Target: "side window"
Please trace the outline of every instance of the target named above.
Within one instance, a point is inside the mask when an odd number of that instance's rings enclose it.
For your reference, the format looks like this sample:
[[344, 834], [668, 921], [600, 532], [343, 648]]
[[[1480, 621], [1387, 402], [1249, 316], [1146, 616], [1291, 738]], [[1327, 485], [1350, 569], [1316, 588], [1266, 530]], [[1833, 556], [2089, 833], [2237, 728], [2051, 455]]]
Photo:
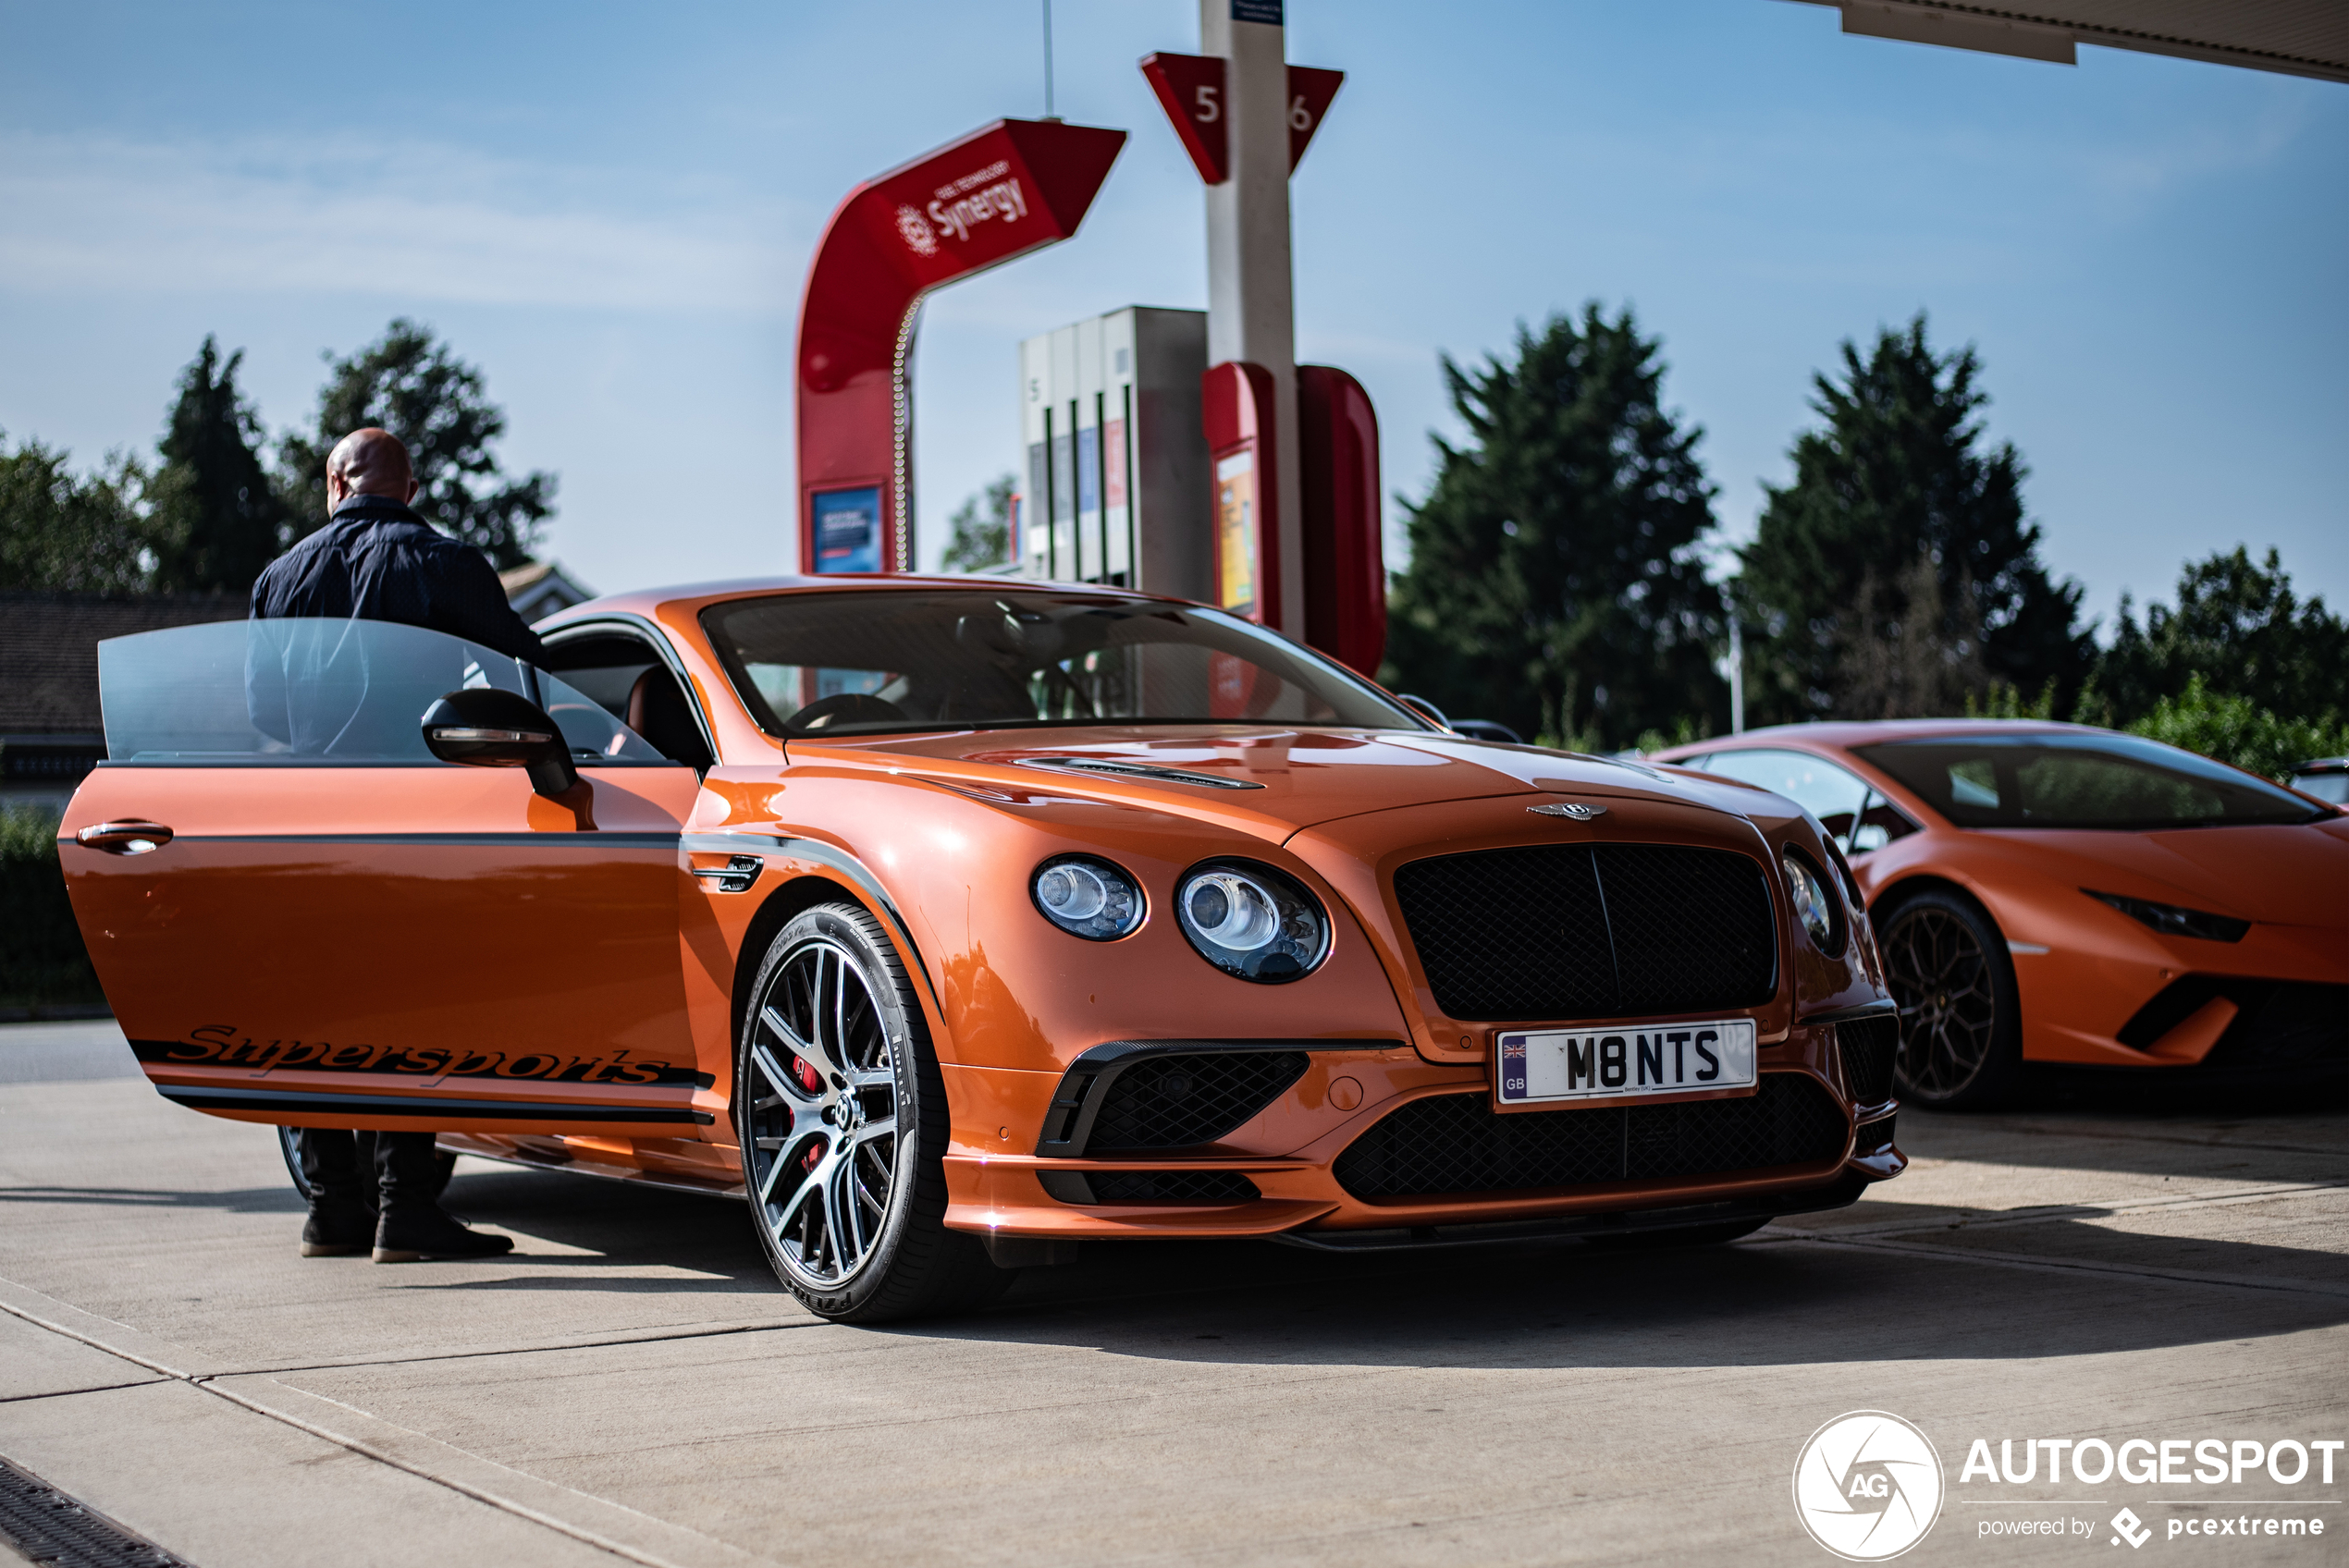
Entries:
[[1920, 825], [1879, 793], [1871, 790], [1858, 825], [1852, 833], [1849, 851], [1855, 854], [1868, 852], [1920, 830]]
[[605, 711], [620, 716], [628, 729], [669, 760], [707, 771], [715, 761], [683, 686], [662, 658], [638, 637], [624, 631], [600, 630], [551, 643], [547, 654], [547, 668]]
[[99, 649], [101, 699], [110, 763], [154, 766], [439, 766], [422, 741], [421, 717], [436, 699], [452, 690], [482, 686], [514, 692], [539, 704], [557, 720], [576, 760], [602, 764], [658, 764], [663, 759], [590, 698], [518, 661], [453, 636], [403, 624], [373, 620], [291, 619], [228, 621], [181, 627], [105, 641]]
[[1756, 749], [1714, 753], [1705, 765], [1706, 771], [1749, 782], [1788, 797], [1810, 811], [1848, 854], [1881, 846], [1881, 842], [1855, 842], [1855, 828], [1863, 840], [1869, 838], [1863, 820], [1873, 794], [1865, 782], [1844, 768], [1804, 752]]

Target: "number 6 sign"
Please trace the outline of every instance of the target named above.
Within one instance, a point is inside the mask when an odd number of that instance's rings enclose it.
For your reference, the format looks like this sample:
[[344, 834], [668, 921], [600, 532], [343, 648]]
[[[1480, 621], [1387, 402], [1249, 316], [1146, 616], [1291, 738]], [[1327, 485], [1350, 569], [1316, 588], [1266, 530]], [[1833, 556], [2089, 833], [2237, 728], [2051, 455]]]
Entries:
[[[1229, 174], [1224, 110], [1224, 60], [1221, 57], [1160, 53], [1146, 55], [1139, 63], [1205, 184], [1224, 184]], [[1344, 72], [1292, 65], [1286, 68], [1291, 97], [1287, 115], [1290, 135], [1290, 168], [1295, 168], [1344, 80]]]

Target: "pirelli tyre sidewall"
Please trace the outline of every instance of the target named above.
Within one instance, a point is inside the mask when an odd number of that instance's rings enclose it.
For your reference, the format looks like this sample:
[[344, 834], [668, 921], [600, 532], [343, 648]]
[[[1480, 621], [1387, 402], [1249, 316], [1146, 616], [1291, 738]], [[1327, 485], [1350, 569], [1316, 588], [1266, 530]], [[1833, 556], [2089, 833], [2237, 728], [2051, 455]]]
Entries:
[[[776, 1276], [810, 1311], [833, 1321], [874, 1323], [952, 1310], [998, 1292], [1011, 1277], [990, 1264], [979, 1241], [943, 1227], [947, 1198], [942, 1161], [949, 1129], [944, 1087], [924, 1021], [901, 962], [876, 918], [856, 904], [839, 902], [816, 905], [794, 917], [775, 936], [759, 965], [737, 1042], [733, 1112], [755, 1232]], [[796, 1163], [837, 1138], [833, 1121], [811, 1121], [803, 1104], [797, 1123], [805, 1136], [787, 1134], [776, 1098], [759, 1051], [771, 1065], [783, 1052], [766, 1013], [777, 1010], [789, 1023], [806, 997], [808, 975], [830, 976], [835, 964], [848, 965], [847, 984], [869, 998], [871, 1018], [887, 1040], [887, 1093], [895, 1128], [884, 1210], [849, 1248], [862, 1247], [846, 1265], [818, 1251], [815, 1268], [804, 1255], [806, 1227], [793, 1223], [781, 1194], [801, 1176]], [[874, 1166], [850, 1160], [846, 1180], [863, 1179], [869, 1193]], [[883, 1096], [869, 1090], [861, 1098], [860, 1114], [872, 1115]], [[795, 1163], [768, 1181], [778, 1156]], [[870, 1072], [883, 1064], [868, 1056], [862, 1065]], [[781, 1137], [789, 1147], [760, 1148]]]

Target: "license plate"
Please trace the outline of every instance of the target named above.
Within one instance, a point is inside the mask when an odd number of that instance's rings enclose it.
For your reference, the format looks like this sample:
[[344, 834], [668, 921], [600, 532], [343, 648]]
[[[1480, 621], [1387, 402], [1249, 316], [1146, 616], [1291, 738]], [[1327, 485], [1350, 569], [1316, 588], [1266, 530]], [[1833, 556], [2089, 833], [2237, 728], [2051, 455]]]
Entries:
[[1669, 1023], [1657, 1028], [1614, 1028], [1597, 1031], [1506, 1033], [1496, 1039], [1498, 1099], [1505, 1105], [1630, 1099], [1751, 1087], [1756, 1085], [1755, 1026], [1751, 1020]]

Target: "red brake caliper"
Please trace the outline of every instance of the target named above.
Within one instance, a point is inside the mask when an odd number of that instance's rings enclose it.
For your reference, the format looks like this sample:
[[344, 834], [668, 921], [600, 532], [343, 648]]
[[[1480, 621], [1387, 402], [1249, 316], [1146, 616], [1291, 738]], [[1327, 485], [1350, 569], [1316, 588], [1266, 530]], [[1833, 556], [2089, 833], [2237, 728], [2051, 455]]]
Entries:
[[[805, 1059], [793, 1056], [793, 1070], [803, 1087], [810, 1094], [820, 1094], [824, 1085], [820, 1072]], [[801, 1162], [804, 1170], [812, 1171], [821, 1161], [825, 1149], [821, 1143], [810, 1145]]]

